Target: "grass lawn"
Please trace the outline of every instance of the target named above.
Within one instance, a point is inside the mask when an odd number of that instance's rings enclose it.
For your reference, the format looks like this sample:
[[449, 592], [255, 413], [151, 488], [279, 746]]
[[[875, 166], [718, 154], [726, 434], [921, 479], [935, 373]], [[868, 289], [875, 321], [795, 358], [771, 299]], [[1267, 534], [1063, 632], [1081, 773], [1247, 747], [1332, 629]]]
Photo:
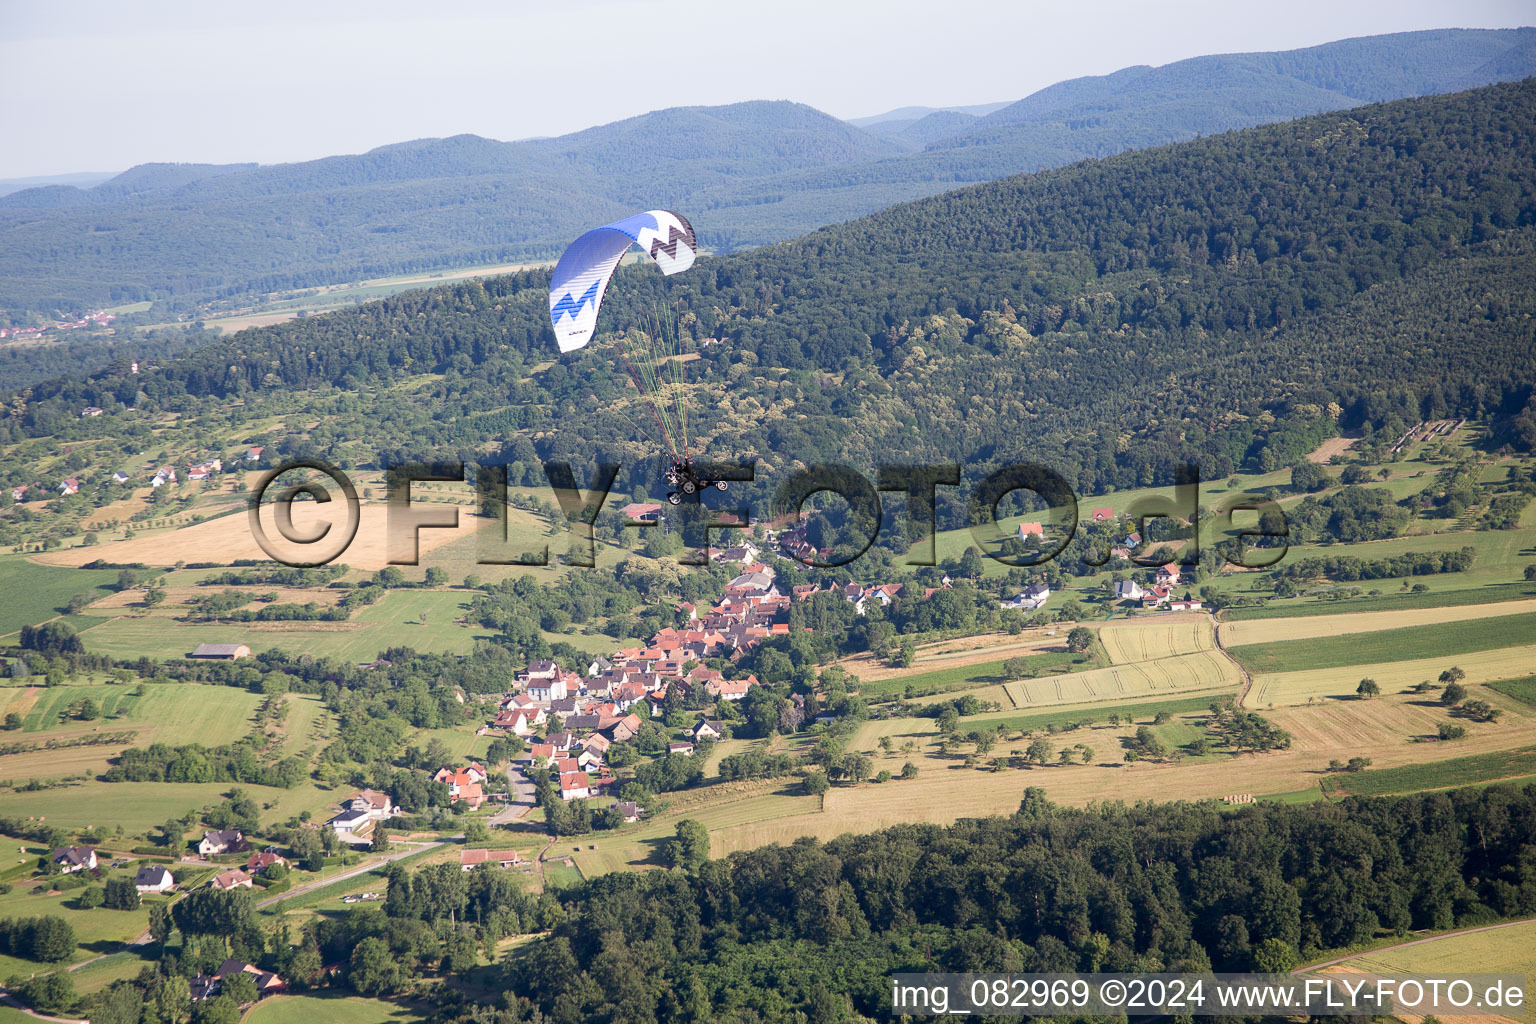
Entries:
[[577, 867], [564, 864], [562, 859], [548, 859], [543, 862], [543, 872], [547, 887], [552, 889], [567, 888], [580, 884], [583, 880], [583, 875]]
[[[24, 687], [0, 687], [0, 715], [14, 711], [23, 715], [23, 730], [7, 735], [7, 742], [46, 744], [52, 742], [67, 743], [106, 734], [129, 732], [132, 738], [118, 744], [86, 744], [0, 755], [0, 779], [61, 778], [101, 774], [122, 746], [146, 746], [153, 742], [180, 744], [195, 742], [210, 746], [231, 742], [248, 734], [259, 697], [240, 688], [194, 684], [126, 684], [46, 687], [31, 693]], [[94, 700], [103, 716], [88, 721], [64, 717], [70, 705], [84, 698]]]
[[1536, 707], [1536, 675], [1497, 681], [1489, 683], [1489, 687], [1524, 704]]
[[425, 1019], [410, 1007], [378, 999], [367, 998], [338, 991], [303, 995], [276, 995], [263, 1000], [250, 1010], [243, 1020], [243, 1024], [310, 1024], [321, 1021], [331, 1024], [407, 1024]]
[[1334, 796], [1350, 795], [1373, 796], [1457, 787], [1536, 775], [1536, 746], [1516, 750], [1500, 751], [1420, 764], [1329, 776], [1322, 784], [1325, 791]]
[[88, 570], [36, 564], [19, 555], [0, 556], [0, 594], [4, 594], [4, 600], [0, 602], [0, 638], [16, 633], [25, 625], [34, 625], [60, 614], [70, 598], [76, 594], [89, 593], [93, 601], [105, 596], [118, 577], [118, 570]]
[[[1010, 678], [1003, 673], [1004, 659], [892, 677], [881, 680], [860, 683], [858, 691], [861, 696], [873, 700], [902, 696], [915, 697], [973, 689], [977, 687], [1005, 683]], [[1064, 651], [1049, 651], [1043, 653], [1017, 656], [1027, 662], [1029, 675], [1039, 675], [1092, 667], [1099, 662], [1091, 653], [1075, 654]]]
[[1335, 668], [1358, 664], [1408, 660], [1430, 657], [1446, 657], [1528, 643], [1536, 634], [1536, 612], [1429, 626], [1420, 626], [1341, 636], [1245, 645], [1233, 649], [1231, 654], [1253, 673], [1265, 673]]
[[[124, 951], [108, 955], [99, 960], [72, 972], [77, 994], [88, 995], [103, 989], [115, 981], [135, 978], [144, 967], [155, 962], [141, 957], [138, 952]], [[147, 950], [157, 947], [143, 947]]]
[[293, 756], [308, 748], [321, 748], [331, 737], [334, 723], [332, 715], [319, 696], [291, 693], [285, 698], [290, 712], [283, 725], [283, 739], [282, 756]]
[[[37, 886], [29, 880], [19, 880], [12, 892], [0, 897], [0, 918], [27, 918], [44, 915], [61, 917], [73, 927], [80, 948], [73, 960], [82, 960], [107, 950], [112, 944], [131, 940], [147, 928], [149, 911], [146, 903], [133, 912], [99, 907], [87, 910], [77, 909], [76, 901], [84, 889], [73, 889], [61, 893], [32, 895], [31, 890]], [[110, 877], [132, 877], [133, 871], [122, 869], [106, 873], [101, 879], [88, 883], [99, 887]], [[25, 974], [39, 968], [30, 961], [15, 960], [17, 964], [28, 964]], [[9, 973], [9, 967], [0, 967], [0, 977]]]
[[457, 624], [472, 594], [462, 590], [401, 590], [391, 591], [375, 604], [358, 610], [348, 622], [184, 623], [157, 616], [126, 616], [103, 621], [82, 633], [88, 650], [120, 658], [151, 657], [179, 657], [200, 643], [245, 643], [256, 653], [275, 648], [294, 654], [335, 657], [358, 662], [370, 661], [389, 646], [405, 645], [426, 653], [468, 653], [477, 638], [492, 635], [491, 631]]
[[[62, 788], [4, 794], [5, 813], [22, 817], [39, 816], [70, 830], [94, 825], [111, 829], [120, 824], [129, 834], [145, 834], [168, 819], [222, 801], [233, 783], [201, 783], [169, 784], [146, 782], [107, 783], [94, 781]], [[289, 790], [253, 785], [240, 786], [263, 806], [262, 820], [283, 820], [306, 809], [317, 815], [346, 794], [307, 784]]]
[[980, 716], [962, 719], [962, 732], [967, 724], [997, 726], [1018, 731], [1031, 732], [1045, 730], [1054, 724], [1059, 729], [1070, 724], [1090, 720], [1101, 723], [1106, 722], [1111, 714], [1118, 714], [1122, 721], [1149, 724], [1158, 714], [1181, 715], [1199, 712], [1208, 712], [1209, 706], [1220, 695], [1210, 694], [1203, 696], [1115, 705], [1099, 705], [1024, 715]]

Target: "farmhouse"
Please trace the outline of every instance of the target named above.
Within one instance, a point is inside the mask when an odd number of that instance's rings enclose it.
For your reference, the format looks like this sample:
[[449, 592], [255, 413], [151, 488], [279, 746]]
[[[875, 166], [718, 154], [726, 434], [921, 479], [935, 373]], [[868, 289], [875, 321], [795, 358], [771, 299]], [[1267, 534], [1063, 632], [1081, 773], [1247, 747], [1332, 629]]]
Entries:
[[1040, 522], [1027, 522], [1019, 524], [1018, 534], [1020, 541], [1030, 536], [1043, 537], [1043, 524]]
[[388, 794], [370, 789], [364, 789], [353, 796], [347, 804], [348, 808], [355, 811], [364, 811], [372, 821], [384, 820], [397, 814], [399, 810], [392, 802]]
[[706, 691], [712, 696], [719, 700], [740, 701], [746, 697], [751, 685], [756, 681], [754, 676], [747, 679], [735, 680], [727, 680], [723, 679], [706, 684]]
[[239, 851], [246, 846], [242, 832], [236, 829], [205, 831], [203, 838], [199, 843], [198, 850], [200, 855], [207, 856]]
[[1155, 583], [1159, 586], [1177, 586], [1180, 579], [1180, 566], [1175, 563], [1169, 563], [1158, 568], [1155, 575]]
[[97, 857], [94, 848], [82, 846], [73, 846], [54, 849], [51, 860], [59, 869], [60, 873], [67, 874], [85, 870], [94, 870], [97, 866]]
[[246, 863], [245, 870], [254, 875], [274, 864], [286, 866], [287, 860], [275, 852], [269, 850], [252, 854]]
[[1115, 514], [1113, 508], [1099, 508], [1091, 511], [1091, 518], [1093, 522], [1104, 522], [1113, 520]]
[[591, 794], [591, 788], [588, 775], [584, 772], [569, 772], [561, 775], [559, 782], [561, 795], [564, 800], [568, 801], [580, 798], [588, 798]]
[[234, 868], [218, 874], [210, 883], [211, 887], [220, 891], [231, 891], [238, 888], [251, 888], [253, 884], [252, 877], [242, 869]]
[[1115, 582], [1115, 598], [1122, 600], [1140, 600], [1144, 592], [1142, 587], [1135, 580], [1123, 580]]
[[174, 889], [176, 883], [172, 874], [164, 865], [151, 865], [139, 868], [135, 877], [135, 887], [140, 894], [153, 893], [163, 893]]
[[474, 849], [461, 851], [460, 856], [461, 869], [467, 872], [478, 866], [485, 865], [507, 868], [527, 863], [516, 850], [496, 850]]
[[639, 820], [641, 811], [637, 803], [630, 801], [619, 801], [614, 805], [616, 810], [621, 814], [623, 821], [627, 823]]
[[188, 657], [212, 660], [235, 660], [251, 656], [251, 650], [247, 645], [234, 643], [222, 644], [202, 643]]
[[695, 741], [706, 740], [718, 740], [723, 737], [724, 729], [723, 723], [717, 720], [704, 719], [699, 721], [693, 730], [692, 735]]
[[651, 523], [655, 523], [661, 520], [662, 506], [658, 503], [630, 503], [620, 510], [621, 514], [632, 521]]

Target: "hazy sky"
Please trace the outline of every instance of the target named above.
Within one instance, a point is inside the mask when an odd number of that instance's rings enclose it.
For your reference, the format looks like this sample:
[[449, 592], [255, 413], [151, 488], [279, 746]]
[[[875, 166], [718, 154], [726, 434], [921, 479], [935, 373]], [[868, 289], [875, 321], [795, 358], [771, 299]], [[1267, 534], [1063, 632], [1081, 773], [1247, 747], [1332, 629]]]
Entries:
[[117, 170], [145, 161], [282, 162], [362, 150], [405, 139], [470, 132], [501, 139], [558, 134], [668, 106], [769, 98], [801, 101], [843, 118], [868, 115], [906, 104], [952, 105], [1014, 100], [1061, 79], [1218, 52], [1296, 48], [1350, 36], [1439, 27], [1505, 27], [1536, 23], [1536, 1], [1331, 0], [1067, 3], [1014, 0], [886, 0], [861, 4], [834, 0], [547, 0], [434, 4], [263, 0], [247, 4], [47, 0], [0, 0], [0, 177]]

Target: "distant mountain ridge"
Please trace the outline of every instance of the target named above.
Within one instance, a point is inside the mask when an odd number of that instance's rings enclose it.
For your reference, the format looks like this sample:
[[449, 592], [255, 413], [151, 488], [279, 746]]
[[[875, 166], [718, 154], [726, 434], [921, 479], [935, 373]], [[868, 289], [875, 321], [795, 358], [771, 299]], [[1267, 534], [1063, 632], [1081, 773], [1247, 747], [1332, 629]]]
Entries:
[[0, 196], [0, 306], [50, 310], [154, 298], [186, 310], [211, 300], [442, 267], [548, 258], [580, 230], [645, 206], [664, 205], [687, 211], [710, 249], [733, 250], [777, 241], [901, 202], [970, 184], [1115, 153], [1393, 98], [1448, 91], [1536, 75], [1536, 27], [1507, 30], [1442, 30], [1348, 39], [1302, 50], [1210, 56], [1062, 82], [978, 116], [964, 108], [903, 108], [850, 124], [797, 102], [755, 101], [724, 106], [671, 108], [555, 138], [504, 142], [469, 135], [396, 143], [363, 153], [279, 166], [143, 164], [91, 189], [51, 186]]

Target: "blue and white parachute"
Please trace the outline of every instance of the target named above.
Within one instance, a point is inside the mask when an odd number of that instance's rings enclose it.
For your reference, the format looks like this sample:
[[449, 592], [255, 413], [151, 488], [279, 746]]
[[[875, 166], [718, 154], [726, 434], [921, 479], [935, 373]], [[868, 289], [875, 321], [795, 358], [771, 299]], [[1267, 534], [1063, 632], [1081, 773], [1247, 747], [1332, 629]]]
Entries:
[[586, 232], [566, 249], [554, 271], [550, 294], [550, 314], [559, 349], [563, 354], [586, 346], [593, 335], [601, 302], [619, 262], [632, 246], [637, 246], [668, 276], [691, 268], [697, 253], [696, 235], [687, 219], [671, 211], [652, 210]]

